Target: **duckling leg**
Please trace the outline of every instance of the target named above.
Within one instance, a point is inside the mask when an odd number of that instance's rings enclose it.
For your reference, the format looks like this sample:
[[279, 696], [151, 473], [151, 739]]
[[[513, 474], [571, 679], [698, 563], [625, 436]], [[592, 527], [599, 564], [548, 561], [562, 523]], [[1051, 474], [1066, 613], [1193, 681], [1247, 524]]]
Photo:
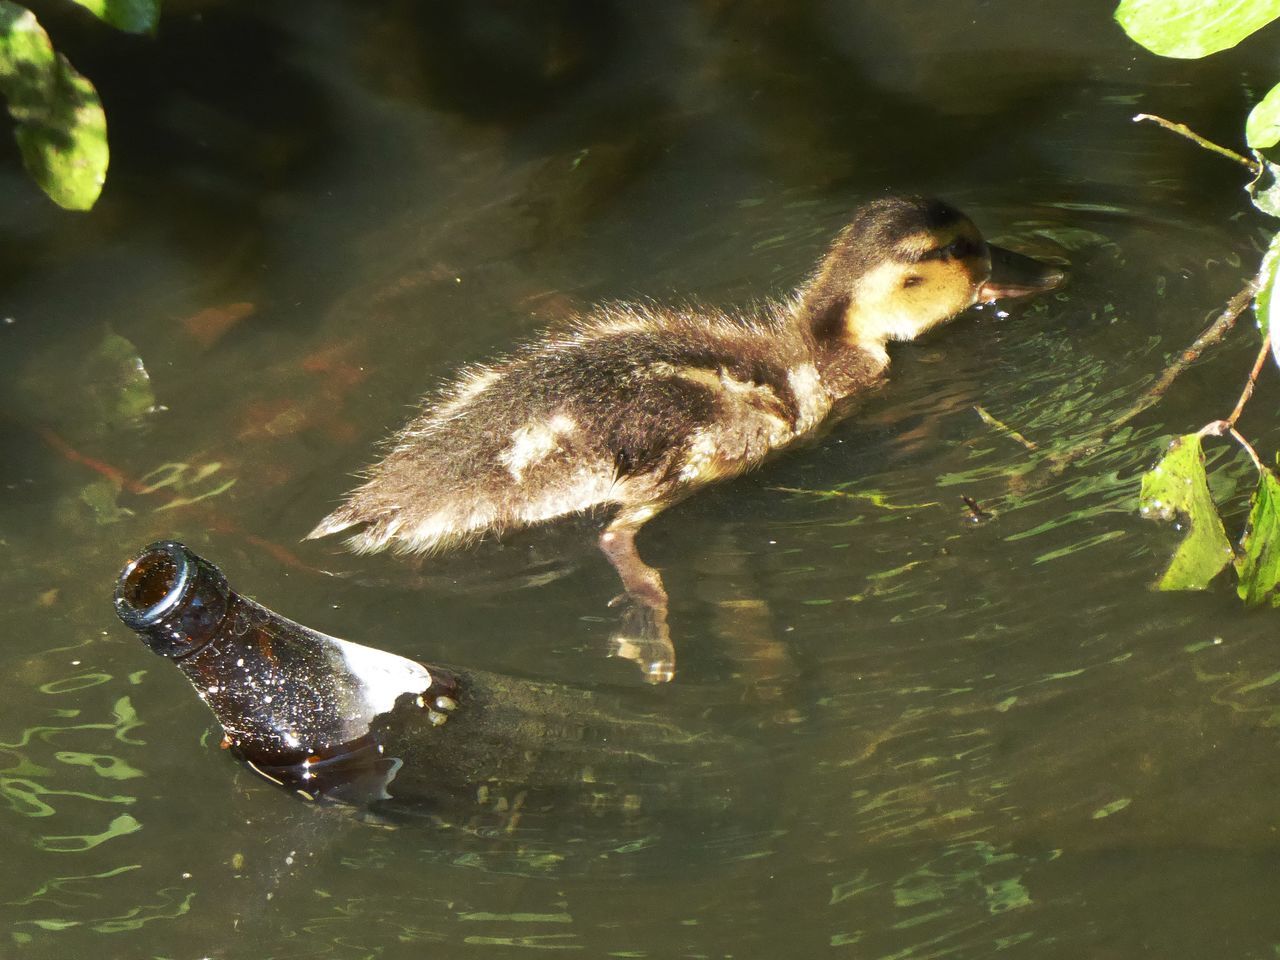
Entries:
[[673, 679], [675, 654], [667, 623], [668, 597], [659, 572], [645, 563], [639, 556], [634, 543], [635, 534], [647, 516], [623, 515], [614, 520], [600, 536], [599, 545], [621, 579], [626, 594], [613, 601], [627, 600], [620, 630], [611, 638], [612, 646], [611, 655], [633, 660], [641, 667], [649, 683], [667, 682]]

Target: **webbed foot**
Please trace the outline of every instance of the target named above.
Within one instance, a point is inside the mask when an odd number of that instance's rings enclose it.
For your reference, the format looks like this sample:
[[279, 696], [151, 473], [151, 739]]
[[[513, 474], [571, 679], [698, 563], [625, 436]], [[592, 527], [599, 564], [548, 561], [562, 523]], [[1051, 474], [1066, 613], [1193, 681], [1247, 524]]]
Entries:
[[634, 546], [635, 526], [616, 521], [601, 534], [600, 547], [619, 575], [626, 592], [610, 601], [610, 607], [622, 606], [621, 624], [610, 640], [610, 655], [632, 660], [640, 666], [648, 683], [669, 683], [674, 677], [675, 654], [667, 623], [668, 598], [659, 573], [640, 558]]
[[667, 625], [665, 607], [660, 610], [642, 603], [629, 600], [624, 608], [618, 630], [610, 637], [609, 656], [625, 658], [634, 662], [640, 667], [647, 683], [669, 683], [675, 676], [675, 653]]

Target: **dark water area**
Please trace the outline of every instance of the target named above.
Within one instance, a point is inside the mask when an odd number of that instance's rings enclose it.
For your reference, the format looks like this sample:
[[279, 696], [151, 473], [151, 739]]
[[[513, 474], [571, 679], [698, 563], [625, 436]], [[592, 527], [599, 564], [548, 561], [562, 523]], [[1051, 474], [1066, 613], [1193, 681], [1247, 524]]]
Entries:
[[[1111, 3], [980, 2], [397, 3], [169, 3], [156, 39], [115, 37], [73, 10], [39, 10], [59, 46], [101, 89], [111, 129], [112, 165], [103, 199], [89, 216], [57, 212], [25, 177], [13, 145], [0, 146], [0, 585], [7, 663], [0, 714], [0, 957], [357, 958], [520, 956], [536, 950], [625, 957], [1274, 957], [1279, 948], [1277, 618], [1241, 607], [1228, 585], [1185, 596], [1150, 590], [1180, 534], [1137, 516], [1137, 480], [1167, 439], [1230, 411], [1257, 346], [1250, 320], [1100, 451], [1051, 478], [1035, 468], [1125, 409], [1254, 271], [1269, 227], [1247, 204], [1235, 166], [1130, 117], [1152, 111], [1236, 145], [1248, 108], [1274, 81], [1274, 31], [1205, 62], [1163, 61], [1134, 47], [1110, 19]], [[606, 657], [616, 582], [583, 521], [417, 564], [351, 556], [330, 542], [300, 542], [436, 379], [597, 301], [643, 297], [741, 303], [789, 291], [860, 202], [889, 190], [939, 193], [969, 213], [993, 241], [1070, 265], [1070, 282], [1052, 296], [971, 313], [893, 354], [892, 380], [820, 443], [672, 508], [644, 529], [639, 547], [666, 578], [680, 668], [671, 687], [647, 688], [630, 662]], [[314, 628], [400, 654], [586, 688], [715, 725], [701, 758], [745, 783], [727, 817], [662, 819], [637, 832], [564, 823], [500, 836], [360, 816], [295, 800], [232, 763], [188, 684], [114, 621], [109, 596], [118, 568], [142, 543], [175, 536], [221, 564], [243, 592]], [[1219, 494], [1246, 493], [1254, 470], [1235, 449], [1213, 446], [1211, 481]], [[1268, 374], [1242, 424], [1261, 451], [1280, 447]], [[122, 384], [138, 387], [141, 362], [157, 409], [121, 412]], [[978, 416], [977, 406], [1041, 445], [1032, 453]], [[997, 516], [970, 523], [966, 495]]]

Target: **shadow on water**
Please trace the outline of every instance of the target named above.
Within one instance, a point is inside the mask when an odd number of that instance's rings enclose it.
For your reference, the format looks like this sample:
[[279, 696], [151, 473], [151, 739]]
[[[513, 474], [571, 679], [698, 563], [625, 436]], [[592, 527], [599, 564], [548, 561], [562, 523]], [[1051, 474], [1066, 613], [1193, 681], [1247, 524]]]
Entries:
[[[77, 219], [46, 208], [8, 147], [0, 160], [0, 390], [0, 589], [10, 653], [0, 743], [6, 956], [393, 957], [541, 948], [652, 955], [807, 956], [844, 946], [863, 956], [1269, 956], [1273, 952], [1274, 630], [1268, 615], [1241, 610], [1227, 588], [1181, 597], [1148, 591], [1177, 534], [1136, 518], [1136, 479], [1168, 435], [1195, 428], [1233, 397], [1253, 346], [1242, 332], [1099, 452], [1048, 483], [1029, 483], [1038, 461], [1123, 410], [1254, 268], [1261, 232], [1240, 210], [1235, 171], [1128, 119], [1138, 109], [1169, 114], [1220, 140], [1233, 140], [1253, 90], [1272, 82], [1259, 45], [1191, 65], [1138, 55], [1111, 23], [1111, 4], [621, 4], [212, 4], [168, 3], [157, 39], [116, 37], [73, 9], [40, 13], [62, 50], [101, 89], [112, 133], [112, 176], [98, 211]], [[298, 543], [436, 378], [599, 300], [640, 296], [743, 302], [791, 289], [858, 201], [889, 189], [935, 190], [964, 207], [997, 243], [1071, 263], [1071, 283], [1051, 299], [968, 316], [895, 354], [893, 380], [821, 443], [669, 511], [644, 530], [645, 558], [663, 570], [682, 643], [678, 690], [624, 691], [634, 674], [604, 657], [614, 585], [585, 524], [527, 534], [416, 568]], [[749, 747], [736, 771], [747, 795], [716, 823], [672, 819], [634, 837], [551, 820], [523, 837], [371, 820], [305, 806], [240, 772], [219, 752], [202, 706], [114, 625], [106, 598], [122, 559], [141, 543], [173, 535], [220, 558], [251, 592], [322, 630], [400, 653], [603, 691], [715, 704], [694, 718]], [[1222, 492], [1245, 487], [1250, 467], [1219, 453], [1211, 480]], [[977, 406], [1040, 446], [1033, 453], [977, 415]], [[974, 524], [963, 495], [995, 516]]]

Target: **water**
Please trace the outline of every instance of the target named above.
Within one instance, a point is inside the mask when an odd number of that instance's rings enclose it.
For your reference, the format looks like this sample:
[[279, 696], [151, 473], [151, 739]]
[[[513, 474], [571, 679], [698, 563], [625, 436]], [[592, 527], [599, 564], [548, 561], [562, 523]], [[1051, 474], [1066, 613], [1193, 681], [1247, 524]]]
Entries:
[[[3, 957], [380, 958], [573, 950], [588, 956], [1093, 956], [1272, 957], [1280, 942], [1275, 910], [1275, 617], [1242, 609], [1226, 589], [1179, 597], [1149, 590], [1178, 534], [1136, 516], [1137, 477], [1168, 437], [1229, 411], [1256, 345], [1246, 325], [1113, 443], [1047, 483], [1027, 474], [1039, 458], [980, 419], [977, 405], [1048, 449], [1062, 448], [1125, 408], [1252, 272], [1266, 224], [1245, 212], [1236, 168], [1129, 117], [1150, 110], [1234, 144], [1249, 104], [1274, 82], [1265, 40], [1203, 63], [1162, 62], [1129, 46], [1102, 3], [604, 4], [562, 1], [536, 18], [517, 5], [387, 4], [369, 12], [337, 4], [169, 4], [158, 42], [113, 38], [77, 20], [49, 22], [74, 62], [101, 85], [113, 128], [112, 180], [91, 217], [53, 212], [5, 150], [0, 211], [6, 249], [0, 351], [0, 582], [9, 662], [0, 728]], [[210, 719], [177, 672], [150, 655], [112, 619], [108, 594], [120, 562], [151, 538], [177, 536], [222, 564], [244, 592], [316, 628], [404, 654], [606, 690], [639, 685], [631, 665], [604, 657], [616, 584], [581, 524], [413, 567], [299, 542], [433, 379], [591, 301], [638, 296], [743, 301], [788, 289], [859, 200], [887, 188], [943, 193], [1000, 242], [1071, 263], [1070, 285], [1051, 297], [967, 317], [894, 354], [893, 382], [819, 445], [683, 504], [645, 528], [640, 549], [664, 574], [671, 595], [681, 703], [704, 697], [755, 756], [740, 772], [757, 796], [699, 835], [596, 836], [584, 850], [371, 822], [279, 795], [217, 750]], [[161, 406], [139, 430], [110, 423], [111, 366], [85, 364], [110, 330], [135, 345]], [[1263, 451], [1280, 446], [1265, 382], [1243, 426]], [[1252, 469], [1224, 447], [1213, 462], [1216, 490], [1244, 492]], [[998, 515], [970, 524], [962, 495]]]

